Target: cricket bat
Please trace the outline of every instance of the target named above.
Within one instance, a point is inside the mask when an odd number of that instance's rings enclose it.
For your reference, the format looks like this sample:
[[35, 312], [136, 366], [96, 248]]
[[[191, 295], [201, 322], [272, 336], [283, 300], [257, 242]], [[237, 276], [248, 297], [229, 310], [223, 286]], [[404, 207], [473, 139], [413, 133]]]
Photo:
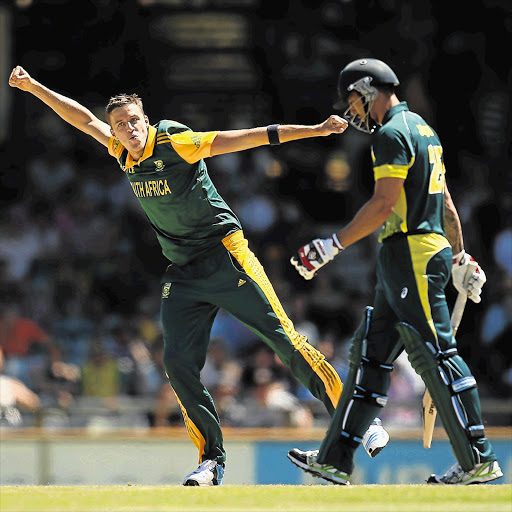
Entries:
[[[431, 445], [437, 412], [428, 389], [426, 389], [422, 400], [423, 436], [423, 444], [424, 448], [429, 449]], [[467, 295], [461, 294], [459, 292], [451, 316], [451, 323], [453, 331], [453, 335], [455, 336], [461, 321], [467, 300]]]

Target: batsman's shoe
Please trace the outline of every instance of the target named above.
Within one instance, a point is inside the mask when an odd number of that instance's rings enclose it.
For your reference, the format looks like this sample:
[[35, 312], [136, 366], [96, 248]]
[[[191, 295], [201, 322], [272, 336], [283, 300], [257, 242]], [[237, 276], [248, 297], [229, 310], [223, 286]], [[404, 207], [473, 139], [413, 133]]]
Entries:
[[223, 478], [225, 469], [223, 464], [219, 464], [213, 460], [205, 460], [199, 465], [197, 469], [185, 477], [183, 484], [185, 486], [203, 486], [222, 485], [222, 478]]
[[340, 485], [350, 485], [350, 475], [340, 470], [329, 464], [322, 464], [317, 462], [319, 450], [305, 451], [295, 448], [288, 452], [287, 456], [292, 463], [307, 472], [313, 475], [324, 479], [332, 483]]
[[368, 455], [373, 458], [379, 454], [387, 444], [389, 441], [389, 435], [382, 425], [382, 421], [378, 418], [375, 419], [370, 426], [364, 435], [362, 440], [362, 444]]
[[465, 472], [458, 463], [454, 464], [444, 475], [438, 475], [432, 474], [427, 481], [428, 484], [444, 484], [461, 485], [480, 484], [492, 481], [502, 477], [503, 473], [497, 461], [483, 462], [485, 463], [476, 464], [472, 470]]

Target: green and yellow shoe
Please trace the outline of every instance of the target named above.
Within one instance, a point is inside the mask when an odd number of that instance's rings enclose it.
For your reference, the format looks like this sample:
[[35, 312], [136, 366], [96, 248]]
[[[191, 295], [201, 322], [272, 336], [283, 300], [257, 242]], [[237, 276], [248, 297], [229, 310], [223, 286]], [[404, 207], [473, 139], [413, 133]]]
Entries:
[[324, 479], [332, 483], [340, 485], [350, 485], [350, 475], [329, 464], [322, 464], [317, 462], [319, 450], [305, 451], [295, 448], [288, 452], [287, 456], [292, 463], [307, 472], [313, 475]]
[[497, 461], [497, 460], [476, 464], [472, 470], [465, 472], [458, 462], [449, 468], [444, 475], [437, 475], [433, 474], [428, 478], [427, 483], [430, 484], [467, 485], [476, 484], [480, 484], [492, 481], [502, 477], [503, 473]]

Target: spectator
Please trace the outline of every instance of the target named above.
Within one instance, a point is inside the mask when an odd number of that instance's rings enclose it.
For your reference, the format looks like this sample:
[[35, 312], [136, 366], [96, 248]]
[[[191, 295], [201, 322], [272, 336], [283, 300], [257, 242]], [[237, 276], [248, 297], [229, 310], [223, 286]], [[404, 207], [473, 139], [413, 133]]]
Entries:
[[13, 304], [9, 305], [4, 304], [0, 308], [0, 344], [7, 358], [11, 356], [25, 356], [37, 351], [34, 347], [36, 345], [41, 345], [47, 348], [52, 360], [57, 360], [61, 357], [59, 351], [52, 341], [49, 335], [40, 326], [30, 319], [22, 317], [17, 306]]
[[40, 234], [34, 225], [29, 222], [26, 207], [20, 203], [10, 208], [4, 216], [0, 225], [0, 237], [2, 241], [0, 245], [0, 259], [4, 260], [7, 266], [6, 273], [13, 280], [20, 281], [28, 275], [33, 262], [40, 253], [42, 240]]
[[75, 168], [76, 162], [67, 155], [62, 153], [60, 148], [54, 144], [50, 144], [47, 140], [46, 147], [46, 152], [42, 152], [28, 162], [28, 173], [30, 181], [41, 198], [46, 199], [49, 203], [60, 194], [64, 188], [72, 185], [76, 178], [77, 173]]
[[220, 338], [212, 338], [210, 343], [205, 364], [201, 372], [201, 377], [206, 388], [214, 391], [218, 387], [222, 385], [227, 385], [237, 389], [241, 377], [242, 369], [238, 361], [234, 359], [229, 349], [224, 341]]
[[289, 426], [306, 428], [312, 426], [313, 416], [308, 407], [302, 404], [290, 390], [288, 380], [289, 374], [288, 369], [277, 360], [273, 352], [267, 347], [258, 345], [242, 375], [242, 381], [247, 392], [244, 397], [244, 404], [247, 408], [243, 426], [258, 427], [268, 427]]
[[420, 428], [422, 424], [421, 412], [420, 407], [414, 408], [409, 406], [411, 403], [420, 404], [422, 396], [425, 390], [425, 386], [421, 378], [413, 369], [408, 360], [405, 352], [404, 352], [393, 362], [394, 370], [391, 374], [391, 381], [388, 393], [388, 398], [392, 407], [389, 411], [384, 411], [381, 416], [386, 425], [392, 425], [398, 428]]
[[83, 368], [82, 375], [82, 396], [105, 399], [107, 404], [113, 402], [109, 399], [114, 399], [119, 394], [121, 387], [121, 377], [119, 369], [115, 359], [107, 353], [101, 342], [98, 340], [92, 345], [89, 357]]
[[54, 343], [48, 333], [39, 325], [31, 319], [21, 316], [17, 304], [1, 304], [0, 309], [0, 346], [3, 350], [5, 358], [5, 373], [23, 381], [25, 385], [36, 390], [44, 376], [45, 369], [49, 366], [49, 361], [54, 362], [61, 359], [60, 351]]
[[126, 320], [122, 319], [120, 324], [112, 330], [112, 342], [109, 348], [111, 353], [117, 364], [119, 372], [121, 378], [119, 391], [121, 394], [135, 396], [148, 394], [152, 387], [153, 375], [155, 371], [155, 366], [148, 348], [142, 340], [136, 336], [135, 330], [130, 326]]
[[[80, 300], [74, 297], [69, 297], [68, 301], [62, 304], [59, 317], [53, 322], [52, 330], [61, 350], [63, 361], [80, 367], [83, 366], [88, 355], [90, 339], [94, 334], [95, 324], [93, 320], [82, 311]], [[53, 311], [53, 316], [57, 317], [57, 312]]]
[[33, 411], [39, 409], [40, 405], [39, 397], [19, 380], [2, 374], [4, 363], [4, 358], [3, 351], [0, 347], [0, 426], [6, 424], [9, 426], [18, 427], [23, 425], [23, 418], [18, 407], [29, 409]]

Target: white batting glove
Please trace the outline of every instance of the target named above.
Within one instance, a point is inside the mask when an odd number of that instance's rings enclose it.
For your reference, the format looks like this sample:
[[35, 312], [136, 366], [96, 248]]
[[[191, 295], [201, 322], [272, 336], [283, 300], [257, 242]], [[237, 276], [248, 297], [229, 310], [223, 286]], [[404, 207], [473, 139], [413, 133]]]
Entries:
[[309, 280], [313, 278], [318, 270], [334, 258], [338, 254], [345, 249], [339, 241], [335, 232], [331, 237], [326, 239], [315, 239], [308, 244], [300, 248], [297, 253], [289, 260], [304, 279]]
[[452, 276], [452, 281], [454, 286], [459, 293], [466, 295], [471, 300], [476, 303], [480, 303], [482, 288], [486, 281], [486, 276], [483, 270], [477, 262], [467, 253], [464, 250], [453, 257]]

